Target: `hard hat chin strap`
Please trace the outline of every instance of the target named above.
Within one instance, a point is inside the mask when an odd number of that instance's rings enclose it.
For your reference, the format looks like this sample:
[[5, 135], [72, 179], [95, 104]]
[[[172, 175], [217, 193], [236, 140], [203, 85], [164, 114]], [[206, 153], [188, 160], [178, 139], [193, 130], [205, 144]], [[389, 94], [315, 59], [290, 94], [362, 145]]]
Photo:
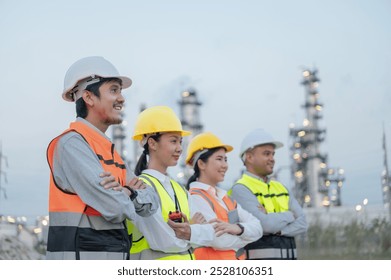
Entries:
[[93, 77], [89, 77], [86, 79], [79, 81], [75, 87], [71, 91], [74, 101], [76, 101], [80, 98], [81, 98], [83, 94], [85, 89], [90, 85], [97, 83], [101, 81], [101, 78], [97, 76], [91, 76]]
[[209, 151], [209, 149], [202, 149], [204, 150], [200, 150], [195, 153], [192, 160], [192, 167], [195, 168], [195, 166], [198, 160], [201, 156]]
[[246, 155], [247, 151], [243, 153], [241, 157], [242, 162], [245, 163], [246, 157]]
[[148, 140], [151, 136], [155, 136], [159, 134], [159, 132], [155, 133], [152, 133], [143, 135], [143, 137], [141, 141], [140, 142], [140, 146], [142, 147], [146, 146], [145, 145], [148, 141]]

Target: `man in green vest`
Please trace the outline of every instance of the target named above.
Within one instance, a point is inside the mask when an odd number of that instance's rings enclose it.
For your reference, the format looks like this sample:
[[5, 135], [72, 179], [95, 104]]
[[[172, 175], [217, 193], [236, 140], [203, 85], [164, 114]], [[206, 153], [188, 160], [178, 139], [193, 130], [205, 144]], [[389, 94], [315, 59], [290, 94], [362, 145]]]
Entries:
[[282, 142], [275, 141], [271, 135], [262, 129], [256, 129], [248, 134], [243, 140], [241, 145], [240, 156], [246, 168], [241, 178], [237, 181], [229, 192], [232, 197], [246, 210], [259, 219], [263, 228], [264, 233], [263, 237], [256, 241], [247, 245], [245, 248], [247, 259], [297, 259], [296, 246], [294, 237], [307, 231], [307, 224], [303, 210], [297, 201], [281, 183], [270, 179], [269, 177], [273, 172], [275, 161], [274, 157], [275, 150], [283, 146]]

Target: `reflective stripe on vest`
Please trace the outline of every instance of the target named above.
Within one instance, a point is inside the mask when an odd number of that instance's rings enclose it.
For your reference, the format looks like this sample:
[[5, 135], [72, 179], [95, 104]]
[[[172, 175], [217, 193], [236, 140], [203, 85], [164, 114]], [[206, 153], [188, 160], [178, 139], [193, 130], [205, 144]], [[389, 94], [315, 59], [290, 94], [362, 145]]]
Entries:
[[[289, 210], [289, 193], [285, 187], [280, 183], [276, 181], [270, 181], [268, 184], [259, 179], [253, 177], [243, 173], [241, 180], [240, 178], [235, 184], [241, 184], [247, 188], [256, 196], [259, 203], [265, 207], [267, 213], [274, 213], [285, 212]], [[245, 246], [245, 248], [247, 259], [296, 259], [296, 246], [294, 237], [290, 237], [273, 235], [264, 235], [262, 238]], [[231, 194], [232, 190], [228, 192]]]
[[[216, 213], [217, 218], [225, 222], [229, 223], [228, 211], [232, 211], [237, 209], [237, 203], [229, 197], [226, 194], [222, 199], [225, 204], [227, 209], [220, 205], [220, 203], [208, 193], [204, 189], [193, 188], [189, 191], [191, 195], [199, 195], [208, 202], [212, 209]], [[216, 250], [212, 247], [201, 247], [194, 250], [194, 254], [197, 260], [231, 260], [244, 259], [244, 255], [238, 256], [237, 258], [235, 250]]]
[[47, 259], [100, 259], [104, 256], [111, 259], [126, 259], [129, 251], [130, 245], [126, 230], [124, 223], [111, 223], [105, 220], [99, 212], [85, 204], [77, 194], [65, 191], [58, 187], [55, 181], [53, 173], [53, 166], [54, 152], [60, 137], [72, 131], [80, 134], [85, 140], [96, 154], [104, 170], [112, 173], [122, 185], [126, 180], [126, 168], [120, 156], [116, 152], [112, 143], [89, 126], [81, 122], [73, 122], [65, 132], [52, 140], [47, 149], [47, 158], [51, 173], [49, 191], [49, 227], [47, 251]]
[[249, 244], [245, 247], [248, 260], [249, 259], [256, 260], [267, 259], [269, 260], [274, 259], [297, 259], [296, 248], [294, 237], [281, 236], [275, 235], [264, 235], [261, 239]]
[[[146, 260], [150, 259], [171, 260], [189, 260], [194, 259], [194, 255], [191, 250], [177, 253], [166, 253], [150, 249], [148, 242], [144, 236], [131, 221], [127, 220], [128, 228], [128, 233], [132, 235], [132, 246], [130, 252], [130, 259], [142, 259]], [[168, 216], [170, 211], [174, 212], [176, 208], [175, 202], [171, 198], [158, 179], [148, 174], [143, 173], [138, 177], [143, 181], [154, 188], [158, 195], [160, 200], [161, 212], [164, 221], [168, 222]], [[186, 190], [176, 182], [174, 180], [170, 180], [173, 189], [178, 200], [180, 211], [190, 218], [190, 211], [188, 201], [188, 195]]]
[[276, 181], [272, 181], [268, 184], [260, 180], [246, 174], [243, 174], [242, 178], [237, 181], [236, 184], [242, 184], [252, 192], [258, 199], [259, 203], [263, 205], [268, 213], [280, 212], [284, 212], [289, 210], [289, 194], [286, 188], [280, 183]]
[[296, 253], [296, 249], [281, 249], [272, 248], [268, 249], [258, 249], [250, 250], [248, 253], [248, 259], [251, 260], [262, 260], [283, 259], [297, 259]]

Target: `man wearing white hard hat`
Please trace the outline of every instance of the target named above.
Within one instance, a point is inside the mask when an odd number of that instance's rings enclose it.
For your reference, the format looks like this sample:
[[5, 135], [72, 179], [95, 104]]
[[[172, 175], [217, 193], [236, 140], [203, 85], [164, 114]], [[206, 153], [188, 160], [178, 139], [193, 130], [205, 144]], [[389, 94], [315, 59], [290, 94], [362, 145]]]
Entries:
[[121, 260], [129, 258], [130, 243], [125, 221], [134, 219], [136, 215], [148, 216], [156, 212], [158, 203], [157, 198], [152, 189], [146, 186], [131, 172], [115, 149], [114, 145], [105, 133], [110, 125], [122, 123], [121, 111], [125, 100], [121, 90], [131, 86], [132, 82], [130, 78], [124, 76], [120, 76], [116, 68], [108, 61], [102, 57], [95, 56], [81, 59], [74, 63], [68, 70], [65, 76], [62, 96], [64, 100], [76, 103], [76, 120], [70, 124], [69, 128], [50, 142], [47, 151], [47, 158], [51, 173], [49, 191], [49, 227], [47, 251], [46, 255], [47, 259], [59, 259], [84, 260], [106, 259]]
[[263, 237], [256, 241], [247, 245], [245, 248], [247, 259], [297, 259], [295, 236], [306, 232], [308, 227], [304, 213], [301, 207], [297, 201], [281, 183], [270, 179], [269, 177], [273, 172], [275, 162], [274, 158], [275, 150], [283, 146], [281, 142], [275, 141], [271, 135], [262, 129], [255, 129], [245, 136], [241, 145], [240, 156], [246, 168], [242, 176], [233, 186], [229, 193], [243, 208], [258, 218], [261, 223], [263, 230]]

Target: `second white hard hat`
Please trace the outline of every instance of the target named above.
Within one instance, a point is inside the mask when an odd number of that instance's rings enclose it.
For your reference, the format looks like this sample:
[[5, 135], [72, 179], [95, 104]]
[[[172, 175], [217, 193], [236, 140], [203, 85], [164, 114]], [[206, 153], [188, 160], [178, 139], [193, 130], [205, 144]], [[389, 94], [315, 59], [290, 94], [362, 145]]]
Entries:
[[282, 142], [276, 141], [275, 141], [273, 137], [267, 132], [263, 129], [259, 128], [252, 131], [245, 136], [241, 144], [240, 152], [240, 156], [243, 161], [243, 156], [246, 151], [260, 145], [269, 144], [273, 144], [275, 147], [277, 149], [283, 146]]
[[[84, 90], [87, 85], [91, 83], [86, 83], [86, 79], [91, 78], [91, 79], [100, 78], [118, 78], [122, 80], [122, 88], [126, 88], [130, 87], [132, 83], [131, 79], [125, 76], [120, 76], [118, 71], [113, 64], [108, 61], [104, 58], [99, 56], [93, 56], [89, 57], [86, 57], [79, 60], [72, 64], [66, 73], [64, 80], [64, 89], [62, 95], [63, 99], [71, 102], [75, 101], [72, 91], [79, 82], [84, 81], [79, 85], [84, 87], [77, 90]], [[92, 83], [99, 81], [99, 79], [95, 80]]]

